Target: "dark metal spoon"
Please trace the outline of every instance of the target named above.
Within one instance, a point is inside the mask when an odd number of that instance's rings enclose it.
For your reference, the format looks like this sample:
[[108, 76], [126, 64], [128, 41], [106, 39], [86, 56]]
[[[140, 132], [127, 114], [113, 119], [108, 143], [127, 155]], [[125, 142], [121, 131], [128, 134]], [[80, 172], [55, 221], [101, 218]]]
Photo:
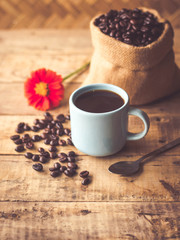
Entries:
[[111, 165], [108, 170], [113, 173], [117, 174], [121, 174], [126, 176], [131, 175], [132, 175], [137, 172], [140, 168], [140, 163], [145, 160], [153, 158], [158, 155], [180, 144], [180, 138], [177, 138], [177, 139], [151, 152], [147, 154], [135, 161], [121, 161]]

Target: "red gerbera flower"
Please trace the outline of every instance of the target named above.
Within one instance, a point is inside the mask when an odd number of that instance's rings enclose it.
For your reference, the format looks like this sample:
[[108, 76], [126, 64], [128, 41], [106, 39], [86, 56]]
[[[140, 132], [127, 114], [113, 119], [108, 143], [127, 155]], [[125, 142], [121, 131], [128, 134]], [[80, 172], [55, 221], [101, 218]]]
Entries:
[[63, 79], [62, 79], [61, 75], [57, 75], [54, 71], [48, 70], [47, 70], [43, 68], [38, 70], [31, 73], [31, 77], [27, 79], [24, 86], [25, 92], [25, 96], [27, 97], [29, 105], [30, 105], [36, 108], [36, 109], [44, 111], [57, 107], [60, 103], [64, 96], [64, 88], [62, 84]]

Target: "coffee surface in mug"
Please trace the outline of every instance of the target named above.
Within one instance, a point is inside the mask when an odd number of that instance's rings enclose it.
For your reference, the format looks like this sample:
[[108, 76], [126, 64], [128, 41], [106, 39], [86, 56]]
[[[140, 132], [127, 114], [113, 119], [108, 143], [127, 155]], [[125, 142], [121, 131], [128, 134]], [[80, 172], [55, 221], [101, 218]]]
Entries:
[[107, 90], [92, 90], [82, 94], [76, 98], [74, 103], [78, 108], [87, 112], [98, 113], [100, 113], [109, 112], [117, 109], [124, 105], [124, 101], [122, 97], [114, 92]]

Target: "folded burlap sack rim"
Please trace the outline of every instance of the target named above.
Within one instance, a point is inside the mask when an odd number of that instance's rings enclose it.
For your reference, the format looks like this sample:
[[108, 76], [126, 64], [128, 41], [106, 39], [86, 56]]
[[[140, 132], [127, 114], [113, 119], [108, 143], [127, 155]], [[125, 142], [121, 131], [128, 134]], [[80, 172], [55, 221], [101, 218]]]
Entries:
[[[156, 10], [143, 7], [139, 7], [143, 12], [147, 11], [154, 14], [157, 17], [158, 21], [164, 23], [164, 29], [162, 34], [157, 40], [146, 46], [140, 47], [135, 46], [124, 43], [120, 41], [101, 32], [101, 31], [98, 27], [94, 25], [94, 19], [103, 14], [99, 14], [92, 19], [90, 23], [92, 42], [96, 52], [98, 53], [108, 61], [115, 65], [121, 67], [125, 66], [131, 70], [144, 70], [149, 69], [158, 64], [169, 52], [172, 48], [173, 44], [173, 37], [174, 33], [170, 23], [166, 19], [162, 18]], [[103, 47], [106, 46], [106, 48]], [[111, 51], [108, 50], [111, 49]]]

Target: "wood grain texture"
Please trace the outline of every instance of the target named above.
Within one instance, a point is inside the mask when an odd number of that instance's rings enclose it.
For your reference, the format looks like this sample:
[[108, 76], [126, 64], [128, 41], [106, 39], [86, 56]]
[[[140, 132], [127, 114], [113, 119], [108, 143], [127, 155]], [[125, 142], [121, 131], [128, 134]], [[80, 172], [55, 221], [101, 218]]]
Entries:
[[99, 203], [95, 202], [91, 203], [69, 203], [65, 202], [61, 203], [56, 202], [52, 203], [47, 202], [41, 203], [28, 202], [18, 203], [6, 203], [0, 202], [0, 225], [4, 228], [1, 228], [1, 239], [17, 240], [18, 239], [61, 240], [67, 239], [80, 240], [92, 239], [107, 240], [123, 239], [124, 240], [140, 240], [145, 239], [149, 240], [168, 239], [179, 239], [180, 237], [179, 227], [180, 215], [179, 217], [180, 207], [178, 203], [150, 203], [144, 202], [143, 204], [138, 202], [134, 203], [129, 202], [127, 203]]
[[[64, 239], [81, 240], [91, 239], [106, 240], [151, 240], [180, 239], [180, 182], [179, 178], [180, 164], [180, 145], [146, 163], [138, 174], [131, 177], [124, 177], [107, 172], [108, 167], [114, 162], [126, 160], [135, 160], [139, 157], [157, 148], [179, 136], [180, 132], [179, 124], [180, 120], [180, 92], [153, 104], [139, 107], [148, 113], [151, 123], [148, 135], [142, 140], [127, 143], [123, 150], [114, 156], [99, 158], [87, 156], [77, 150], [72, 146], [58, 147], [59, 151], [67, 152], [74, 149], [79, 154], [77, 162], [79, 167], [78, 172], [86, 169], [90, 171], [91, 183], [87, 186], [82, 186], [80, 178], [78, 174], [72, 178], [62, 175], [54, 179], [49, 174], [49, 168], [57, 160], [52, 160], [44, 165], [44, 171], [40, 173], [32, 169], [33, 162], [25, 158], [23, 153], [18, 153], [14, 151], [15, 146], [9, 137], [15, 133], [15, 128], [19, 122], [26, 122], [32, 125], [35, 118], [43, 118], [43, 113], [28, 106], [23, 93], [24, 82], [31, 72], [41, 67], [45, 67], [53, 70], [64, 76], [86, 63], [91, 58], [92, 48], [89, 30], [56, 30], [8, 31], [0, 31], [0, 161], [0, 239], [5, 240]], [[65, 97], [60, 106], [50, 112], [55, 116], [60, 113], [68, 113], [68, 99], [71, 93], [82, 84], [88, 73], [86, 71], [70, 79], [65, 84]], [[175, 56], [177, 65], [180, 66], [180, 30], [175, 30]], [[129, 130], [136, 132], [142, 130], [141, 122], [137, 118], [129, 117]], [[37, 153], [37, 147], [42, 146], [49, 149], [40, 141], [32, 152]], [[69, 127], [70, 122], [66, 122], [64, 126]], [[36, 134], [30, 131], [31, 136]]]
[[69, 0], [64, 1], [62, 0], [25, 0], [27, 1], [19, 0], [9, 0], [5, 1], [0, 1], [0, 17], [2, 20], [0, 23], [0, 28], [16, 29], [23, 28], [54, 28], [58, 29], [67, 28], [89, 28], [89, 23], [92, 17], [99, 13], [105, 13], [111, 9], [121, 10], [122, 8], [126, 8], [133, 9], [137, 7], [142, 6], [156, 9], [161, 15], [165, 17], [172, 22], [174, 27], [180, 27], [179, 23], [180, 17], [180, 4], [178, 0], [143, 0], [132, 0], [134, 1], [126, 0], [77, 0], [79, 1]]

